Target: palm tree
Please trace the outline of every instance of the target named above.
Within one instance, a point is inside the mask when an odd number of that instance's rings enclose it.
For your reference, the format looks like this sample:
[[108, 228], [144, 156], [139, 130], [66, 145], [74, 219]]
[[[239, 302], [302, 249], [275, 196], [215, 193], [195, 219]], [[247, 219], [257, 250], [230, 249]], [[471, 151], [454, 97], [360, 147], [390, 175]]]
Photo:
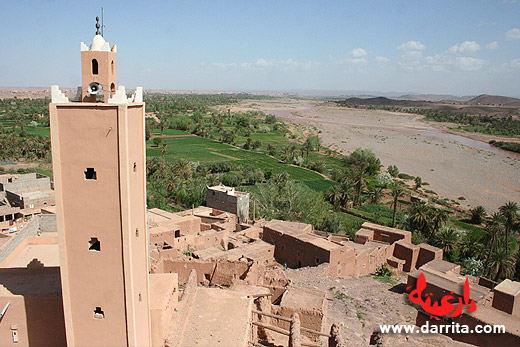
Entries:
[[332, 186], [327, 195], [327, 200], [334, 206], [334, 210], [338, 210], [338, 205], [341, 201], [342, 195], [343, 193], [341, 187], [337, 185], [333, 186], [333, 188]]
[[368, 194], [369, 194], [370, 202], [372, 204], [377, 204], [381, 201], [383, 194], [383, 189], [381, 188], [373, 188], [375, 189], [371, 189]]
[[513, 253], [509, 251], [506, 247], [498, 247], [492, 254], [490, 258], [486, 263], [486, 272], [488, 276], [492, 278], [496, 281], [510, 277], [514, 276], [515, 266], [515, 262]]
[[163, 160], [164, 162], [165, 160], [165, 156], [168, 152], [168, 148], [167, 144], [162, 144], [161, 147], [161, 152]]
[[353, 190], [352, 186], [350, 182], [351, 181], [344, 180], [341, 184], [340, 189], [341, 187], [341, 204], [344, 208], [348, 208], [349, 201], [351, 201]]
[[499, 213], [496, 212], [492, 214], [491, 218], [487, 221], [485, 230], [487, 235], [487, 239], [489, 243], [489, 251], [486, 259], [489, 260], [496, 246], [498, 246], [499, 236], [502, 230], [502, 225], [504, 222], [504, 217]]
[[447, 222], [449, 217], [449, 213], [447, 210], [441, 209], [432, 209], [431, 213], [432, 215], [433, 228], [433, 232], [437, 232], [441, 226], [442, 226]]
[[391, 194], [393, 198], [393, 210], [392, 227], [395, 227], [396, 223], [396, 217], [397, 209], [398, 199], [403, 196], [403, 191], [401, 188], [397, 187], [392, 189], [392, 193]]
[[183, 178], [185, 180], [191, 177], [194, 171], [194, 167], [193, 163], [187, 160], [183, 159], [177, 159], [172, 165], [172, 172], [173, 172], [175, 176]]
[[481, 224], [485, 219], [487, 215], [485, 208], [482, 206], [478, 206], [470, 210], [471, 216], [471, 222], [474, 224]]
[[306, 153], [306, 157], [307, 165], [309, 164], [309, 152], [312, 151], [313, 151], [314, 147], [313, 142], [309, 139], [311, 138], [307, 138], [307, 139], [304, 143], [302, 147], [303, 149]]
[[409, 219], [411, 223], [411, 228], [420, 231], [424, 236], [429, 235], [429, 227], [431, 211], [430, 207], [423, 202], [419, 202], [411, 205], [409, 212]]
[[450, 227], [442, 227], [439, 232], [435, 236], [435, 243], [439, 248], [443, 249], [443, 252], [449, 254], [455, 249], [458, 243], [459, 233], [458, 231]]
[[360, 203], [360, 198], [362, 189], [366, 186], [370, 178], [370, 176], [368, 172], [365, 168], [356, 168], [353, 173], [352, 178], [353, 182], [354, 182], [356, 193], [354, 201], [354, 206], [358, 206]]
[[516, 202], [509, 201], [509, 202], [499, 208], [500, 213], [504, 216], [505, 220], [505, 224], [504, 222], [505, 227], [506, 245], [506, 249], [510, 249], [509, 248], [508, 238], [512, 228], [518, 218], [518, 214], [519, 208]]

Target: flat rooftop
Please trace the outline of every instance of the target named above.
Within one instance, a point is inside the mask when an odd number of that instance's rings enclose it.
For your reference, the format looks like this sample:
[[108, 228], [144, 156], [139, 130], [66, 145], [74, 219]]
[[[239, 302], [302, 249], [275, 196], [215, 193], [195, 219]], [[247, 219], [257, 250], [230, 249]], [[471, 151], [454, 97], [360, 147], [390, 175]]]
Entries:
[[289, 286], [283, 295], [280, 304], [282, 306], [299, 309], [309, 310], [313, 310], [322, 311], [324, 306], [324, 302], [326, 299], [326, 293], [321, 291], [306, 288], [291, 286]]
[[520, 282], [511, 281], [510, 279], [506, 279], [499, 284], [494, 288], [495, 291], [499, 291], [501, 292], [515, 297], [516, 296], [520, 295]]
[[236, 346], [247, 346], [249, 339], [249, 329], [252, 312], [252, 299], [242, 293], [229, 290], [224, 290], [216, 288], [211, 288], [197, 287], [196, 296], [188, 317], [186, 326], [180, 339], [178, 342], [180, 346], [217, 346], [221, 347]]
[[241, 246], [225, 252], [225, 254], [229, 260], [239, 260], [242, 256], [252, 258], [258, 258], [258, 253], [266, 251], [270, 249], [273, 256], [274, 256], [274, 248], [275, 246], [266, 242], [261, 240], [256, 241], [251, 243], [245, 244]]
[[411, 232], [395, 228], [393, 228], [376, 224], [368, 222], [366, 222], [362, 224], [362, 228], [374, 230], [383, 231], [396, 234], [400, 234], [404, 236], [411, 234]]
[[43, 199], [50, 198], [54, 197], [54, 191], [50, 189], [46, 190], [40, 190], [36, 191], [24, 192], [19, 194], [22, 198], [27, 199]]
[[331, 251], [342, 247], [341, 245], [330, 241], [321, 237], [308, 233], [307, 233], [300, 235], [296, 236], [298, 239], [309, 243], [326, 250]]
[[458, 268], [460, 266], [456, 264], [452, 263], [439, 259], [435, 259], [420, 267], [420, 269], [427, 271], [431, 270], [440, 272], [445, 273], [452, 272]]
[[19, 268], [26, 267], [33, 259], [37, 259], [47, 267], [52, 267], [60, 265], [59, 258], [59, 248], [58, 244], [28, 244], [18, 256], [11, 261], [8, 265], [11, 268]]
[[273, 219], [265, 224], [264, 226], [282, 233], [293, 235], [293, 236], [298, 235], [312, 231], [312, 227], [310, 224], [284, 221]]

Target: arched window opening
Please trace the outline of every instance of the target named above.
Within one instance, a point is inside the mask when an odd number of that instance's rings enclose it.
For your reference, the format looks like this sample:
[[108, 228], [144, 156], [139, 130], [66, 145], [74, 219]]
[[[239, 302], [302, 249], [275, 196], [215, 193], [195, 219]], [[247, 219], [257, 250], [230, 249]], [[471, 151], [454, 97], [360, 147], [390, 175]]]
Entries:
[[98, 73], [98, 61], [95, 59], [93, 59], [92, 62], [92, 73], [93, 75], [97, 75]]
[[111, 64], [111, 72], [113, 76], [114, 73], [114, 61], [112, 61]]
[[116, 92], [115, 88], [115, 84], [113, 82], [110, 87], [110, 96], [112, 97], [115, 93]]

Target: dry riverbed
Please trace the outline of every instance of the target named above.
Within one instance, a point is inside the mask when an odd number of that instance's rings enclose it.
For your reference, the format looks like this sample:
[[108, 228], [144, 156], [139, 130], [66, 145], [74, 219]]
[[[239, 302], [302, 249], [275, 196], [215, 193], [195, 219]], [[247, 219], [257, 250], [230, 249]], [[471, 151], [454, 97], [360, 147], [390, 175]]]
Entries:
[[369, 148], [380, 158], [383, 165], [397, 165], [401, 172], [420, 177], [431, 185], [427, 188], [436, 192], [441, 196], [459, 201], [464, 206], [482, 205], [491, 212], [509, 200], [520, 203], [520, 155], [493, 147], [474, 136], [466, 137], [449, 133], [446, 124], [423, 121], [420, 116], [386, 111], [352, 109], [334, 106], [318, 106], [317, 101], [286, 99], [283, 100], [255, 100], [232, 106], [231, 111], [261, 110], [321, 131], [320, 135], [325, 145], [347, 154], [357, 148]]

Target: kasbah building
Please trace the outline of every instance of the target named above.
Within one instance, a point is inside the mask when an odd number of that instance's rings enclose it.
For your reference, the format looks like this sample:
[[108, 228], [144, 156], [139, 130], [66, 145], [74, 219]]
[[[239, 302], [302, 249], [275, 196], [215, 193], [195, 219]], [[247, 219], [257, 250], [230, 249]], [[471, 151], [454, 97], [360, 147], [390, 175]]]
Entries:
[[[71, 101], [54, 85], [51, 89], [50, 115], [55, 198], [50, 197], [35, 208], [16, 210], [21, 216], [29, 212], [33, 217], [13, 234], [0, 238], [0, 346], [349, 346], [352, 338], [343, 334], [339, 323], [328, 317], [329, 293], [320, 290], [297, 287], [287, 276], [285, 268], [322, 268], [326, 277], [354, 279], [372, 273], [384, 263], [395, 273], [408, 275], [408, 285], [413, 286], [421, 273], [425, 275], [428, 291], [437, 299], [448, 293], [462, 298], [465, 278], [460, 275], [460, 266], [442, 260], [442, 250], [426, 244], [412, 245], [410, 232], [365, 222], [352, 241], [346, 236], [319, 232], [308, 224], [275, 220], [249, 220], [249, 195], [221, 185], [207, 188], [207, 206], [176, 213], [146, 208], [145, 108], [142, 87], [128, 98], [124, 87], [117, 84], [117, 48], [108, 44], [98, 30], [90, 46], [81, 43], [82, 87], [76, 101]], [[484, 278], [471, 278], [470, 295], [479, 308], [452, 320], [461, 324], [504, 324], [505, 334], [447, 334], [451, 339], [475, 345], [520, 345], [520, 283], [506, 280], [498, 284]], [[32, 177], [0, 177], [4, 185], [19, 180], [17, 187], [35, 187], [49, 193], [48, 184]], [[426, 313], [417, 308], [416, 324], [452, 324], [444, 320], [430, 321]], [[373, 341], [381, 346], [381, 340], [375, 330]], [[104, 91], [102, 100], [97, 100], [99, 89]]]

